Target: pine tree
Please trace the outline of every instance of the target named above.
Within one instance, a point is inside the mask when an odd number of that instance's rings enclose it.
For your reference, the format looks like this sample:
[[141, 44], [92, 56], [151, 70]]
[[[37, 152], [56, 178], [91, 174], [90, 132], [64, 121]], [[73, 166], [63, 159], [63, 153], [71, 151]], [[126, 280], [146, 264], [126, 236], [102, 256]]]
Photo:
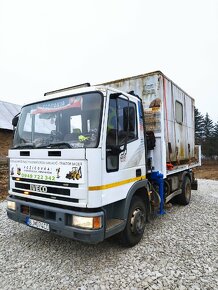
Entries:
[[201, 114], [197, 108], [195, 108], [195, 143], [201, 145], [202, 147], [202, 154], [207, 157], [211, 157], [218, 156], [218, 122], [214, 125], [213, 122], [210, 118], [207, 112], [205, 116], [205, 117]]
[[213, 156], [215, 152], [214, 151], [214, 143], [213, 139], [214, 127], [213, 122], [210, 118], [207, 112], [204, 119], [203, 134], [203, 136], [202, 151], [204, 155], [208, 157], [212, 157]]
[[[214, 125], [213, 136], [213, 137], [218, 138], [218, 122]], [[218, 144], [217, 145], [218, 147]]]
[[212, 154], [215, 158], [215, 156], [218, 157], [218, 121], [214, 126], [212, 141], [212, 144], [213, 150]]
[[213, 136], [214, 127], [213, 122], [209, 117], [208, 113], [206, 113], [206, 115], [204, 119], [204, 133], [203, 135], [204, 139], [207, 139]]
[[204, 132], [204, 117], [195, 106], [194, 112], [195, 114], [195, 139], [196, 144], [202, 144]]

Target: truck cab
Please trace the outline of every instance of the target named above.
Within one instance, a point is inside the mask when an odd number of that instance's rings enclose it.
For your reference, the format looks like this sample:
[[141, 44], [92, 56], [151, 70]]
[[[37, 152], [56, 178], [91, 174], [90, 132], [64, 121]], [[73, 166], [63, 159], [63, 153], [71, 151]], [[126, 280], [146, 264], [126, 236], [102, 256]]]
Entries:
[[7, 213], [9, 218], [27, 225], [74, 239], [90, 243], [97, 243], [112, 235], [120, 233], [121, 239], [130, 246], [134, 245], [141, 239], [150, 207], [149, 194], [150, 190], [146, 176], [146, 150], [145, 133], [142, 102], [138, 96], [122, 92], [116, 89], [102, 86], [91, 87], [91, 86], [76, 88], [69, 88], [52, 92], [45, 94], [46, 100], [26, 105], [22, 109], [18, 119], [13, 121], [16, 128], [14, 137], [13, 146], [9, 152], [10, 171], [9, 192]]

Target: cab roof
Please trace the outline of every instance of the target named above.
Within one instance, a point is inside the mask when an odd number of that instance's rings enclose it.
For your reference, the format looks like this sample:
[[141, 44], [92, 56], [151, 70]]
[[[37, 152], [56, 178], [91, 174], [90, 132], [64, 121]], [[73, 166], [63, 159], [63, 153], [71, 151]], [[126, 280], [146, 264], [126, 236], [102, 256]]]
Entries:
[[96, 91], [101, 92], [104, 96], [106, 95], [106, 91], [109, 90], [115, 93], [121, 93], [126, 96], [129, 97], [133, 98], [137, 96], [135, 96], [108, 86], [100, 85], [96, 85], [98, 86], [80, 86], [70, 87], [45, 93], [43, 98], [40, 98], [30, 103], [24, 105], [23, 107], [25, 107], [29, 105], [38, 103], [55, 99], [79, 94], [88, 93]]

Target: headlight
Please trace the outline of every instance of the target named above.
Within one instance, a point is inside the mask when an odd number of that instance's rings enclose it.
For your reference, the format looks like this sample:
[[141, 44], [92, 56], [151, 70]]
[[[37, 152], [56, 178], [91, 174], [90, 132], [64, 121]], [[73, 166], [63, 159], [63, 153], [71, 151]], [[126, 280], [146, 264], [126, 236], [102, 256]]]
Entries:
[[7, 201], [7, 208], [14, 211], [16, 210], [16, 203], [12, 201]]
[[92, 217], [87, 217], [77, 216], [73, 215], [72, 218], [72, 226], [74, 226], [89, 229], [98, 229], [102, 227], [102, 220], [100, 216]]

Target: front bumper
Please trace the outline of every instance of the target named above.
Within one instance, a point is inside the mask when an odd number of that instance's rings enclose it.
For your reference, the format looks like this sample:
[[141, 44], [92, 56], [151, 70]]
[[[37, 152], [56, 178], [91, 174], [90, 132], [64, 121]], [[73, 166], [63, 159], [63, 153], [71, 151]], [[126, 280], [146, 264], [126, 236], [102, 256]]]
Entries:
[[[16, 199], [8, 196], [7, 200], [16, 202], [16, 209], [15, 211], [7, 209], [7, 214], [9, 218], [20, 223], [26, 224], [26, 219], [29, 217], [36, 220], [44, 222], [49, 224], [50, 228], [50, 232], [62, 236], [76, 240], [92, 244], [95, 244], [104, 240], [105, 236], [104, 223], [104, 211], [92, 212], [83, 212], [65, 209], [45, 205], [41, 204], [37, 204]], [[93, 230], [78, 228], [71, 226], [69, 222], [69, 218], [73, 215], [76, 215], [88, 217], [95, 216], [102, 216], [102, 228], [97, 230]], [[30, 208], [30, 214], [25, 214], [21, 211], [23, 206], [26, 206]]]

